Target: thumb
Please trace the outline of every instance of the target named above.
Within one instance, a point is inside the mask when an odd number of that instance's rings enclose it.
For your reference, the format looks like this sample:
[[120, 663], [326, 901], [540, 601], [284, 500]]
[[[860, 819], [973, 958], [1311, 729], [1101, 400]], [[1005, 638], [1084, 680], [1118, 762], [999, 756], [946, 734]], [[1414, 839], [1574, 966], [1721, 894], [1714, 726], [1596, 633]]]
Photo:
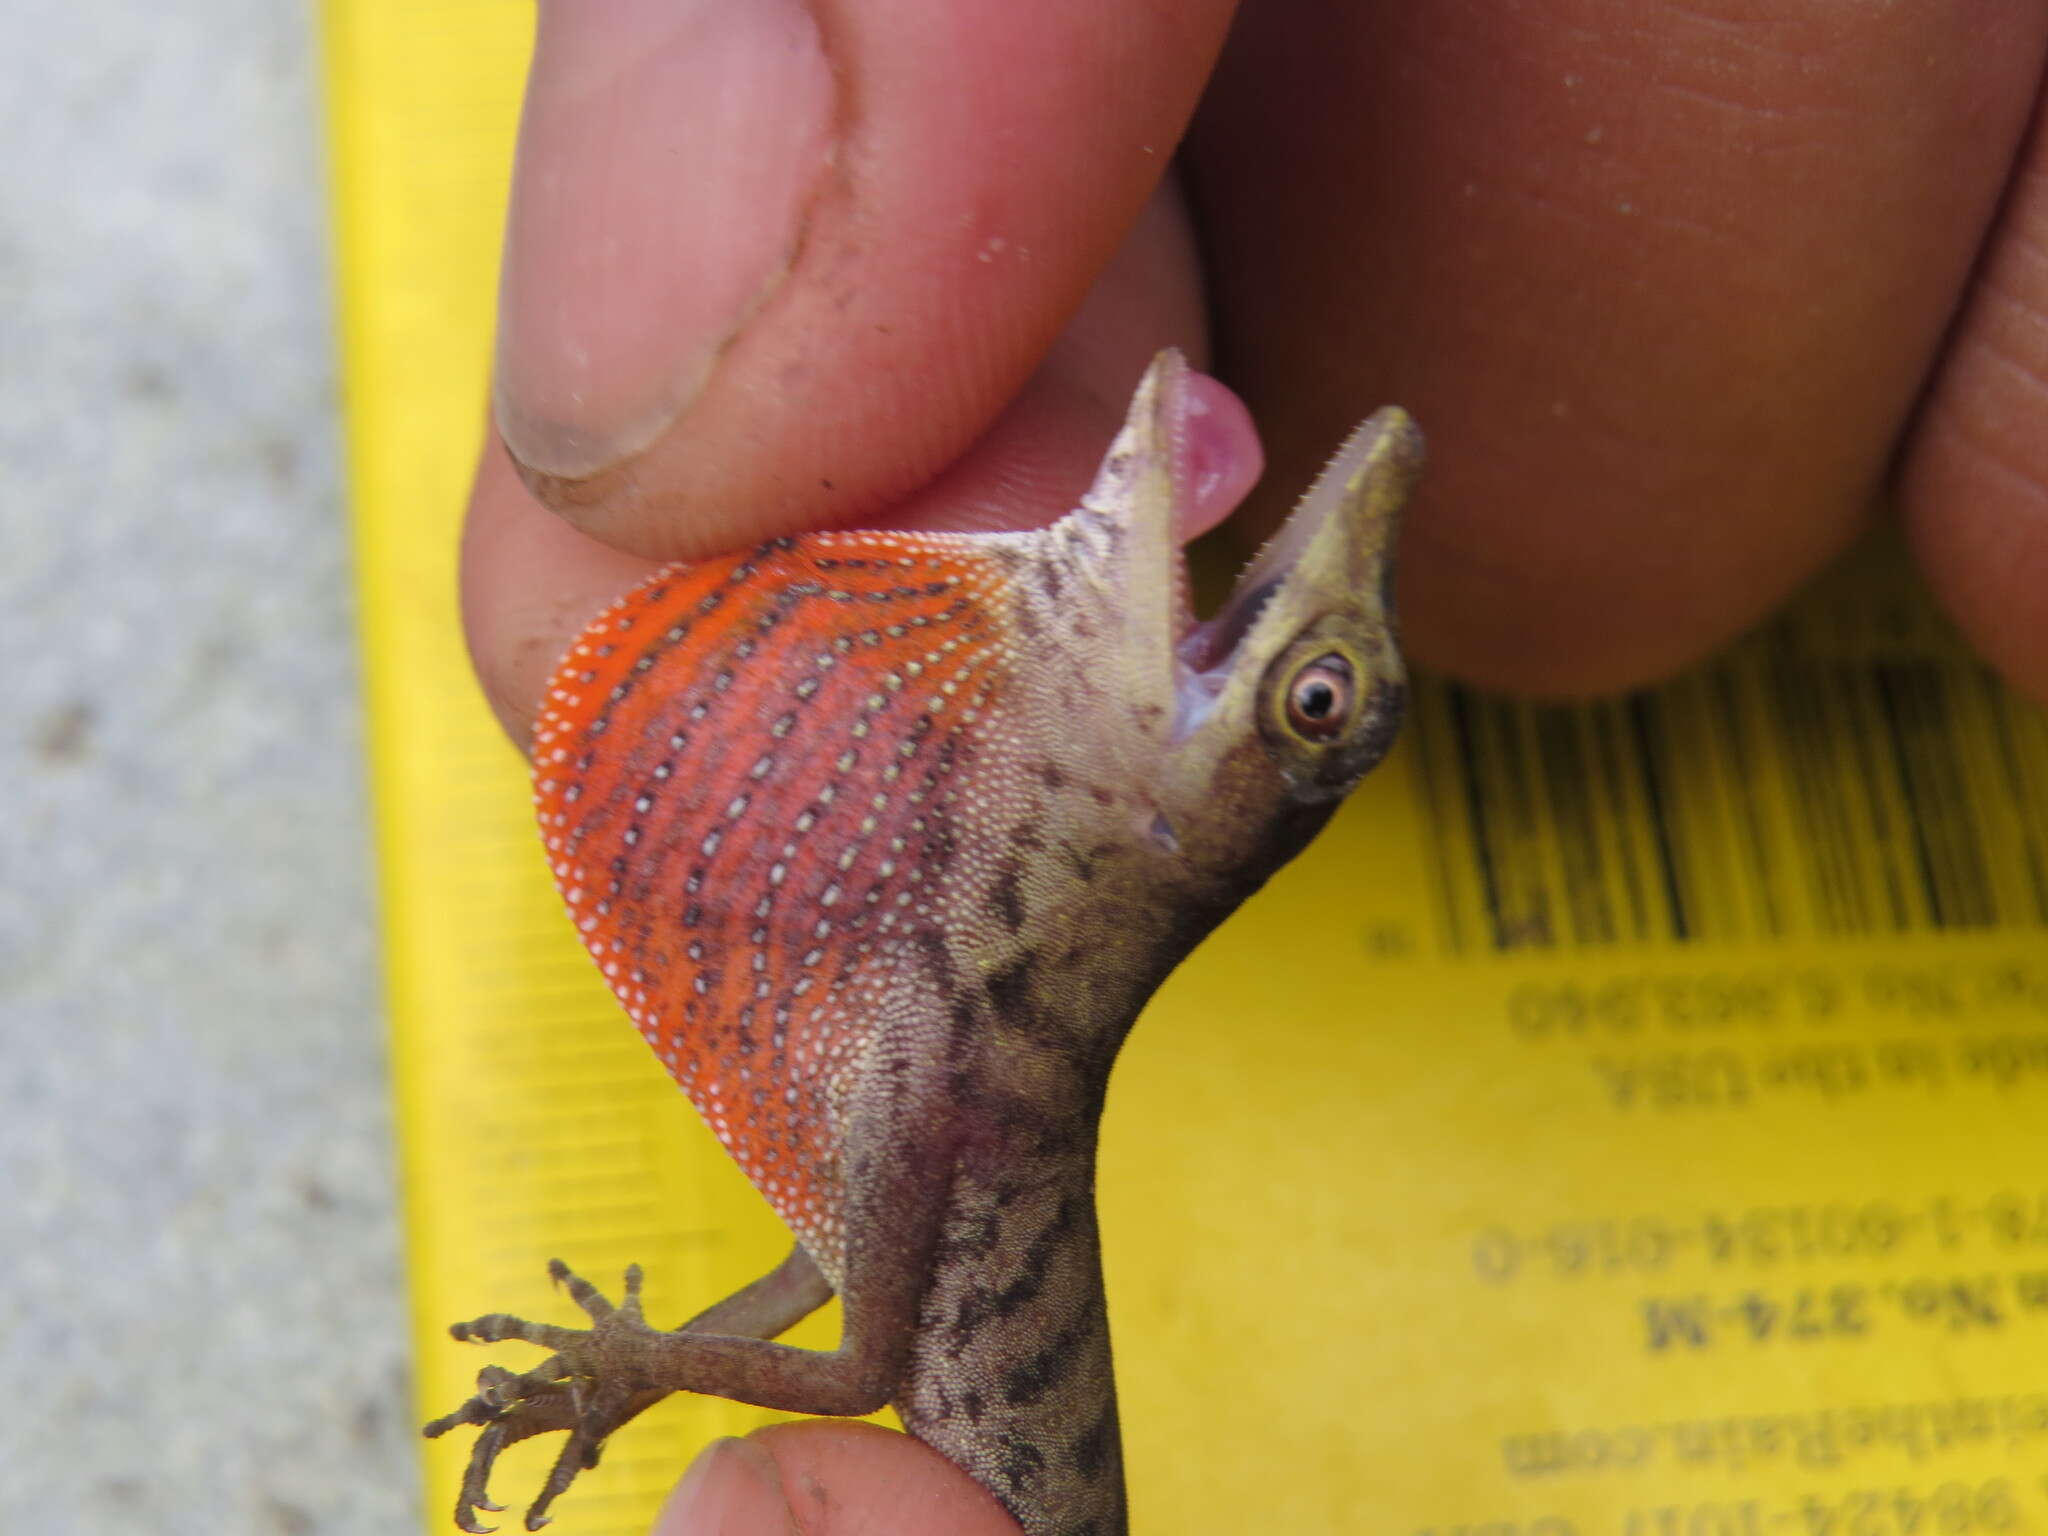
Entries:
[[1232, 7], [1227, 0], [1168, 6], [1101, 6], [1098, 0], [965, 0], [939, 7], [899, 0], [543, 0], [508, 227], [496, 385], [498, 426], [524, 478], [548, 504], [602, 541], [654, 558], [684, 557], [796, 528], [871, 518], [924, 485], [983, 432], [1034, 370], [1157, 185], [1211, 67]]

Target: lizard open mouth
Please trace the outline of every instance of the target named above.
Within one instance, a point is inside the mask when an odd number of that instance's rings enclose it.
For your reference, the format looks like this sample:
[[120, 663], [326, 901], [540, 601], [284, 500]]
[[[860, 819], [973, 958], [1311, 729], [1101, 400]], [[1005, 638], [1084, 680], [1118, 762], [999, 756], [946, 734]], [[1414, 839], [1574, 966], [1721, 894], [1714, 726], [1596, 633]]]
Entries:
[[1175, 652], [1176, 736], [1182, 738], [1198, 726], [1222, 692], [1237, 664], [1239, 650], [1262, 612], [1283, 589], [1313, 537], [1344, 504], [1342, 479], [1325, 473], [1299, 502], [1277, 531], [1239, 573], [1219, 606], [1207, 618], [1197, 615], [1185, 546], [1181, 551], [1177, 575], [1178, 603]]
[[1127, 632], [1147, 653], [1136, 664], [1150, 673], [1164, 648], [1173, 699], [1173, 740], [1185, 740], [1213, 715], [1221, 701], [1258, 681], [1242, 675], [1269, 665], [1294, 637], [1335, 614], [1376, 633], [1392, 628], [1389, 585], [1394, 515], [1420, 463], [1421, 441], [1403, 413], [1389, 408], [1355, 430], [1211, 613], [1197, 612], [1186, 554], [1188, 542], [1225, 520], [1257, 479], [1264, 459], [1248, 410], [1225, 386], [1190, 369], [1176, 351], [1156, 356], [1081, 511], [1117, 519], [1126, 534], [1115, 542], [1138, 566], [1122, 575]]

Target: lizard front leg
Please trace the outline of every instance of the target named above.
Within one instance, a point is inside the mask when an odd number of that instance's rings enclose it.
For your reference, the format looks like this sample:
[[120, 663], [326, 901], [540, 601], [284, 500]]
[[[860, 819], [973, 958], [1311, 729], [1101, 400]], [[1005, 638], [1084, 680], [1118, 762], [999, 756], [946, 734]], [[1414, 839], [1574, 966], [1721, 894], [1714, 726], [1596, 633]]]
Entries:
[[[549, 1508], [580, 1471], [595, 1466], [607, 1437], [673, 1390], [656, 1384], [636, 1385], [629, 1371], [595, 1392], [558, 1354], [531, 1371], [518, 1375], [492, 1364], [478, 1374], [478, 1392], [453, 1412], [424, 1426], [431, 1439], [467, 1423], [484, 1426], [474, 1446], [457, 1499], [455, 1518], [461, 1529], [480, 1533], [474, 1511], [502, 1509], [487, 1497], [488, 1478], [501, 1451], [537, 1434], [566, 1430], [570, 1437], [527, 1515], [529, 1529], [545, 1522]], [[800, 1244], [777, 1268], [687, 1321], [678, 1331], [775, 1338], [830, 1299], [834, 1290]], [[592, 1286], [555, 1259], [549, 1270], [593, 1320], [591, 1335], [620, 1331], [621, 1321], [642, 1322], [639, 1266], [628, 1267], [621, 1304], [616, 1309]], [[452, 1325], [455, 1338], [480, 1342], [511, 1337], [528, 1338], [542, 1326], [501, 1314]]]
[[463, 1424], [482, 1424], [456, 1505], [457, 1525], [478, 1533], [475, 1511], [501, 1509], [486, 1497], [489, 1471], [503, 1449], [535, 1434], [564, 1429], [570, 1436], [525, 1518], [529, 1531], [547, 1524], [549, 1508], [580, 1471], [595, 1465], [607, 1436], [670, 1392], [686, 1389], [787, 1412], [857, 1417], [884, 1407], [903, 1377], [950, 1185], [950, 1158], [912, 1152], [854, 1160], [865, 1192], [851, 1203], [871, 1208], [853, 1223], [844, 1259], [842, 1340], [833, 1352], [802, 1349], [771, 1341], [831, 1297], [835, 1287], [801, 1244], [776, 1269], [671, 1331], [652, 1328], [641, 1311], [639, 1266], [629, 1267], [618, 1306], [556, 1259], [549, 1270], [591, 1319], [581, 1330], [494, 1313], [452, 1325], [454, 1338], [489, 1343], [515, 1338], [551, 1350], [550, 1359], [523, 1374], [488, 1366], [478, 1377], [478, 1391], [456, 1411], [424, 1427], [430, 1438]]

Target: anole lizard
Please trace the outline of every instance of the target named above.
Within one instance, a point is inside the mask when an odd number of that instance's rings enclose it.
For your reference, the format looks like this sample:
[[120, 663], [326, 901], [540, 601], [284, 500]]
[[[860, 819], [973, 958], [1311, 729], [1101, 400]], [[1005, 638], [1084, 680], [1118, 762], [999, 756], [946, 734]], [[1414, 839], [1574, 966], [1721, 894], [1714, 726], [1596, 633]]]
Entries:
[[[537, 808], [551, 863], [571, 916], [629, 1017], [798, 1240], [779, 1268], [671, 1332], [643, 1321], [636, 1268], [617, 1307], [557, 1261], [551, 1269], [591, 1319], [581, 1331], [494, 1314], [454, 1326], [457, 1339], [531, 1341], [552, 1356], [523, 1375], [487, 1366], [474, 1397], [426, 1431], [482, 1424], [456, 1510], [472, 1532], [502, 1447], [552, 1429], [569, 1438], [526, 1520], [530, 1530], [619, 1425], [673, 1390], [711, 1393], [774, 1409], [851, 1416], [893, 1404], [905, 1426], [987, 1486], [1032, 1536], [1115, 1536], [1128, 1528], [1093, 1194], [1097, 1125], [1112, 1060], [1146, 1000], [1193, 946], [1303, 846], [1388, 746], [1405, 698], [1388, 597], [1394, 518], [1420, 463], [1420, 436], [1399, 410], [1383, 410], [1353, 434], [1212, 619], [1194, 620], [1174, 527], [1188, 372], [1170, 352], [1149, 368], [1095, 482], [1074, 512], [1042, 531], [998, 535], [818, 532], [661, 572], [596, 618], [554, 674], [532, 742]], [[769, 1342], [836, 1292], [845, 1305], [842, 1343], [829, 1353]]]

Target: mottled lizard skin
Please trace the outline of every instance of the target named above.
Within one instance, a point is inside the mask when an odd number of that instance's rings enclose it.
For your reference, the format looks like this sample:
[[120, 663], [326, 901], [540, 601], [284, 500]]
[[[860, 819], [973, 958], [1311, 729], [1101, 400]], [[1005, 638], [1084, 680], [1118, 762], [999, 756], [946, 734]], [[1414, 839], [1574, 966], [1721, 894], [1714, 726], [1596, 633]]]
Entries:
[[[1420, 462], [1419, 436], [1400, 413], [1386, 410], [1356, 432], [1213, 620], [1194, 622], [1174, 528], [1188, 375], [1171, 352], [1150, 368], [1094, 485], [1075, 512], [1043, 531], [1004, 534], [814, 533], [662, 572], [596, 618], [555, 673], [533, 739], [536, 802], [550, 860], [573, 920], [627, 1013], [715, 1133], [795, 1234], [797, 1249], [777, 1271], [673, 1332], [641, 1319], [636, 1272], [618, 1309], [557, 1264], [593, 1327], [576, 1331], [495, 1315], [456, 1326], [458, 1338], [524, 1338], [556, 1353], [523, 1376], [487, 1367], [474, 1398], [428, 1430], [483, 1425], [456, 1516], [470, 1530], [497, 1451], [536, 1432], [571, 1432], [529, 1527], [619, 1424], [670, 1390], [698, 1390], [798, 1412], [861, 1413], [890, 1402], [906, 1426], [987, 1486], [1033, 1536], [1115, 1536], [1128, 1528], [1093, 1193], [1097, 1125], [1112, 1059], [1148, 997], [1195, 944], [1302, 847], [1390, 742], [1405, 692], [1387, 601], [1393, 519]], [[836, 1291], [845, 1302], [845, 1339], [830, 1355], [766, 1342]]]

